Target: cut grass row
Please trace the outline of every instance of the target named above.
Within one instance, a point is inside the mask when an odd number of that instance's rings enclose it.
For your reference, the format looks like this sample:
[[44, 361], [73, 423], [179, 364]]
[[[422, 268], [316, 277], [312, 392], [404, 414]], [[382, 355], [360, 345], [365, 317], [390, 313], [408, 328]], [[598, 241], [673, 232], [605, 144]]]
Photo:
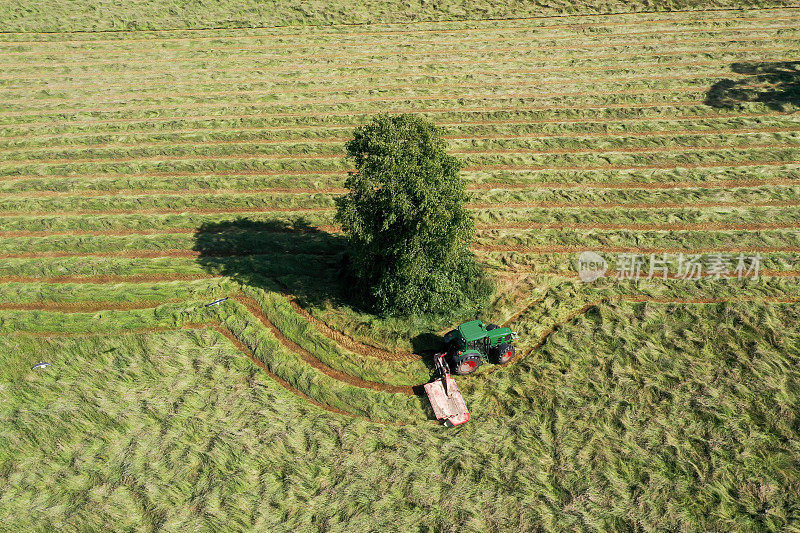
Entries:
[[[340, 138], [307, 141], [295, 140], [272, 140], [198, 141], [185, 143], [173, 142], [145, 142], [104, 145], [38, 148], [34, 150], [5, 151], [2, 164], [58, 164], [88, 162], [108, 162], [176, 158], [181, 160], [228, 156], [240, 158], [259, 157], [265, 159], [277, 157], [319, 158], [344, 157], [344, 143]], [[800, 146], [800, 126], [775, 132], [734, 132], [727, 134], [704, 132], [693, 135], [671, 135], [667, 133], [646, 136], [582, 137], [568, 137], [477, 139], [449, 140], [448, 151], [456, 156], [502, 153], [529, 154], [596, 153], [617, 153], [701, 150], [710, 150], [728, 148], [781, 148]]]
[[197, 303], [167, 304], [156, 308], [118, 311], [106, 310], [99, 313], [63, 313], [44, 311], [0, 311], [3, 318], [2, 330], [18, 334], [57, 331], [61, 333], [106, 333], [128, 329], [159, 328], [177, 328], [185, 324], [200, 323], [202, 318], [220, 321], [241, 342], [276, 375], [313, 400], [346, 412], [378, 420], [424, 420], [424, 411], [421, 401], [415, 397], [389, 393], [357, 387], [331, 377], [302, 359], [301, 355], [292, 351], [281, 343], [271, 330], [245, 307], [234, 300], [228, 300], [223, 307], [206, 308]]
[[[465, 68], [471, 64], [492, 64], [484, 58], [493, 55], [503, 62], [488, 68], [483, 75], [520, 73], [520, 69], [531, 74], [549, 74], [569, 71], [554, 65], [574, 63], [576, 73], [625, 68], [638, 55], [642, 56], [641, 67], [651, 67], [661, 64], [666, 67], [691, 66], [720, 66], [738, 60], [776, 61], [781, 57], [791, 58], [800, 34], [769, 31], [760, 37], [725, 39], [695, 39], [671, 42], [675, 45], [697, 43], [701, 46], [675, 47], [669, 52], [653, 52], [653, 47], [662, 43], [646, 44], [636, 41], [618, 42], [603, 40], [604, 44], [595, 48], [608, 50], [603, 53], [593, 53], [574, 47], [534, 47], [523, 45], [499, 48], [480, 48], [473, 50], [433, 50], [426, 52], [391, 52], [406, 65], [428, 73], [437, 71], [437, 66], [444, 64]], [[4, 86], [15, 87], [14, 82], [36, 81], [42, 78], [24, 75], [32, 71], [55, 75], [51, 88], [87, 88], [86, 78], [81, 78], [79, 83], [71, 82], [71, 70], [90, 77], [121, 73], [124, 80], [134, 72], [145, 73], [144, 88], [153, 88], [155, 79], [166, 77], [167, 69], [154, 67], [149, 71], [141, 68], [141, 64], [164, 63], [182, 66], [187, 69], [183, 82], [195, 76], [192, 63], [198, 63], [213, 76], [197, 80], [200, 88], [220, 74], [233, 74], [224, 78], [228, 81], [275, 83], [280, 81], [249, 78], [253, 71], [268, 72], [290, 82], [343, 81], [337, 72], [348, 68], [352, 71], [370, 69], [362, 74], [375, 77], [399, 70], [380, 54], [364, 55], [369, 61], [356, 64], [336, 60], [345, 57], [352, 60], [351, 55], [329, 56], [327, 61], [316, 59], [309, 61], [286, 56], [222, 54], [211, 58], [180, 55], [172, 58], [143, 61], [136, 59], [129, 63], [117, 61], [60, 61], [56, 59], [41, 63], [29, 61], [0, 65], [8, 75], [0, 77]], [[313, 80], [300, 67], [305, 63], [319, 65], [321, 80]], [[216, 65], [232, 65], [249, 62], [254, 67], [249, 71], [241, 72]], [[118, 78], [111, 87], [124, 89]], [[554, 54], [552, 50], [565, 50], [570, 53]], [[401, 71], [406, 77], [414, 71], [410, 69]], [[424, 60], [409, 60], [414, 56], [421, 56]], [[546, 62], [545, 57], [552, 57], [552, 62]], [[708, 48], [708, 44], [716, 44], [715, 48]], [[525, 63], [522, 56], [531, 60]]]
[[[633, 116], [596, 116], [583, 118], [579, 116], [547, 116], [540, 112], [520, 110], [513, 113], [506, 111], [489, 112], [476, 110], [466, 113], [453, 109], [428, 117], [443, 127], [459, 131], [492, 132], [497, 130], [518, 132], [553, 131], [657, 131], [661, 128], [670, 129], [686, 128], [689, 123], [711, 128], [723, 121], [734, 121], [750, 127], [767, 124], [796, 124], [795, 120], [785, 114], [752, 109], [735, 112], [723, 111], [709, 112], [709, 108], [697, 106], [692, 113], [671, 113], [665, 108], [660, 116], [639, 115]], [[146, 132], [163, 133], [188, 130], [187, 126], [214, 132], [227, 129], [257, 128], [277, 132], [303, 132], [332, 129], [351, 129], [363, 124], [363, 117], [342, 115], [330, 119], [326, 117], [285, 117], [281, 120], [261, 114], [218, 114], [201, 116], [178, 116], [107, 120], [65, 120], [58, 123], [44, 122], [22, 129], [15, 125], [0, 125], [4, 139], [19, 139], [30, 135], [49, 136], [60, 135], [119, 134]], [[147, 129], [137, 128], [135, 124], [147, 124]]]
[[[345, 174], [340, 173], [291, 175], [217, 175], [199, 173], [195, 175], [89, 175], [70, 177], [21, 177], [14, 179], [0, 180], [0, 194], [35, 197], [58, 196], [139, 195], [200, 194], [319, 193], [338, 194], [343, 192]], [[785, 164], [756, 169], [752, 166], [691, 169], [663, 169], [623, 171], [539, 171], [526, 174], [512, 171], [484, 172], [465, 172], [463, 176], [473, 197], [480, 201], [484, 191], [495, 189], [507, 190], [547, 188], [554, 189], [566, 189], [579, 187], [609, 189], [652, 189], [756, 187], [762, 185], [791, 185], [799, 179], [797, 165]]]
[[[236, 49], [247, 49], [249, 41], [255, 41], [256, 46], [268, 45], [273, 49], [297, 48], [304, 45], [320, 48], [335, 42], [347, 46], [373, 46], [387, 42], [399, 47], [411, 41], [420, 45], [471, 42], [502, 41], [515, 35], [552, 40], [575, 37], [576, 31], [587, 37], [594, 36], [634, 35], [639, 36], [687, 33], [743, 30], [761, 27], [765, 22], [770, 26], [784, 27], [797, 20], [796, 11], [760, 13], [754, 16], [730, 16], [685, 20], [676, 17], [660, 20], [632, 20], [628, 22], [582, 22], [578, 28], [573, 24], [539, 25], [509, 23], [512, 19], [505, 19], [483, 27], [475, 25], [475, 21], [457, 26], [443, 24], [438, 27], [409, 26], [407, 32], [387, 28], [381, 31], [358, 32], [344, 26], [315, 33], [306, 31], [299, 33], [251, 32], [245, 29], [226, 31], [222, 29], [210, 30], [204, 35], [181, 35], [180, 31], [150, 35], [145, 39], [142, 33], [117, 33], [114, 39], [106, 39], [86, 33], [86, 39], [74, 39], [76, 34], [71, 34], [69, 38], [20, 40], [5, 34], [0, 42], [5, 52], [15, 55], [36, 55], [47, 52], [51, 44], [78, 53], [101, 49], [104, 44], [116, 50], [124, 46], [123, 51], [188, 50], [208, 50], [207, 41], [213, 41], [215, 49], [227, 41], [233, 41]], [[198, 48], [190, 48], [185, 45], [194, 42], [199, 43]], [[369, 36], [378, 36], [378, 40], [364, 39]], [[607, 28], [620, 28], [615, 33]], [[480, 34], [480, 38], [469, 35]]]
[[[572, 149], [527, 154], [521, 149], [507, 154], [494, 151], [466, 154], [461, 157], [465, 171], [513, 170], [520, 171], [545, 170], [602, 170], [698, 168], [713, 168], [762, 165], [767, 166], [794, 164], [800, 151], [795, 142], [737, 148], [727, 146], [691, 147], [672, 153], [661, 147], [649, 147], [626, 152], [613, 150], [582, 153]], [[125, 159], [101, 159], [72, 162], [55, 162], [51, 164], [41, 162], [7, 161], [0, 169], [0, 178], [25, 179], [35, 176], [63, 177], [79, 173], [86, 175], [113, 174], [203, 173], [207, 174], [240, 173], [288, 174], [295, 172], [314, 174], [337, 172], [344, 173], [351, 168], [341, 155], [333, 154], [323, 157], [296, 155], [278, 155], [270, 157], [252, 154], [240, 155], [190, 155], [172, 156], [168, 155]]]
[[[532, 207], [580, 206], [602, 208], [646, 206], [655, 209], [662, 207], [680, 208], [687, 207], [737, 206], [747, 202], [752, 206], [794, 206], [800, 204], [800, 185], [775, 186], [767, 184], [759, 187], [725, 188], [655, 189], [629, 189], [567, 188], [558, 190], [540, 189], [491, 190], [480, 193], [480, 200], [475, 199], [468, 205], [479, 208], [488, 208], [505, 206]], [[99, 214], [108, 213], [139, 212], [225, 210], [235, 211], [259, 208], [265, 211], [324, 209], [334, 209], [334, 195], [321, 193], [281, 194], [245, 194], [213, 194], [186, 196], [169, 195], [62, 197], [44, 197], [40, 198], [7, 196], [0, 199], [2, 218], [21, 215], [95, 212]]]
[[[179, 144], [193, 142], [197, 144], [235, 142], [289, 143], [344, 142], [348, 133], [359, 124], [352, 124], [259, 125], [257, 119], [244, 121], [253, 124], [245, 125], [222, 119], [203, 121], [196, 127], [162, 127], [159, 122], [145, 128], [108, 129], [106, 124], [98, 124], [98, 128], [59, 126], [44, 133], [8, 134], [6, 129], [0, 140], [0, 147], [6, 150], [24, 149], [75, 148], [98, 146], [116, 146], [157, 143]], [[717, 117], [708, 118], [688, 117], [669, 119], [602, 121], [537, 123], [522, 120], [468, 121], [461, 123], [439, 122], [449, 142], [461, 142], [473, 140], [576, 138], [683, 136], [775, 133], [792, 132], [800, 127], [800, 122], [791, 116], [776, 114], [727, 114]]]
[[[800, 222], [800, 210], [796, 207], [760, 207], [756, 206], [715, 209], [685, 207], [665, 210], [626, 208], [605, 209], [601, 208], [571, 208], [553, 209], [534, 207], [523, 208], [503, 206], [490, 208], [475, 208], [470, 210], [478, 227], [519, 227], [553, 225], [557, 227], [646, 227], [656, 225], [663, 228], [708, 225], [738, 227], [745, 225], [756, 228], [765, 224], [796, 225]], [[79, 215], [14, 215], [0, 218], [0, 232], [43, 232], [68, 233], [73, 231], [104, 232], [138, 232], [147, 234], [152, 231], [167, 232], [177, 230], [194, 232], [204, 224], [228, 223], [241, 219], [255, 223], [279, 223], [292, 224], [299, 220], [305, 224], [318, 227], [332, 225], [333, 211], [283, 212], [262, 212], [246, 210], [232, 211], [219, 213], [178, 213], [154, 214], [136, 213], [111, 215], [95, 214], [90, 217]]]
[[[502, 111], [507, 107], [498, 104], [515, 104], [513, 111], [569, 111], [579, 107], [581, 111], [614, 110], [636, 111], [662, 107], [674, 107], [678, 108], [704, 105], [703, 97], [704, 89], [697, 87], [688, 92], [682, 91], [675, 94], [656, 92], [655, 96], [645, 92], [639, 95], [595, 94], [573, 96], [551, 93], [552, 97], [544, 98], [542, 93], [530, 93], [526, 91], [508, 93], [494, 92], [479, 94], [467, 94], [455, 100], [459, 106], [442, 108], [442, 102], [453, 102], [452, 95], [442, 94], [418, 97], [414, 95], [364, 97], [356, 99], [347, 96], [327, 102], [317, 98], [304, 101], [280, 98], [277, 94], [270, 98], [249, 100], [242, 98], [232, 98], [227, 101], [212, 98], [206, 103], [165, 103], [126, 106], [123, 110], [119, 105], [96, 108], [77, 108], [68, 106], [64, 108], [40, 109], [35, 105], [28, 110], [3, 112], [0, 116], [4, 125], [20, 124], [26, 126], [40, 123], [50, 115], [66, 120], [89, 114], [96, 119], [113, 120], [140, 118], [148, 114], [162, 115], [166, 111], [175, 112], [175, 116], [186, 116], [187, 111], [214, 111], [218, 113], [235, 112], [239, 114], [258, 113], [275, 117], [309, 117], [325, 115], [324, 109], [331, 109], [330, 117], [351, 115], [356, 116], [379, 112], [389, 103], [416, 108], [418, 113], [444, 108], [454, 112], [475, 111]], [[763, 111], [764, 105], [750, 104], [750, 110]]]
[[[328, 23], [314, 23], [298, 20], [239, 26], [231, 26], [223, 24], [194, 25], [184, 28], [186, 21], [182, 19], [180, 25], [167, 24], [165, 28], [156, 26], [127, 28], [116, 25], [108, 28], [51, 28], [38, 30], [30, 27], [6, 33], [5, 40], [10, 43], [39, 45], [49, 42], [81, 44], [86, 43], [111, 42], [122, 37], [129, 41], [154, 42], [189, 42], [214, 40], [222, 36], [242, 39], [261, 38], [307, 38], [336, 36], [340, 37], [395, 36], [446, 34], [447, 38], [464, 33], [484, 33], [501, 29], [517, 29], [543, 30], [580, 27], [588, 31], [607, 32], [608, 28], [634, 26], [645, 29], [665, 22], [677, 26], [684, 25], [757, 21], [761, 20], [795, 18], [797, 13], [795, 6], [778, 4], [735, 6], [710, 6], [708, 11], [689, 6], [662, 14], [636, 9], [629, 12], [619, 9], [573, 13], [568, 18], [562, 10], [538, 15], [526, 11], [524, 16], [512, 16], [513, 11], [518, 11], [518, 5], [508, 5], [510, 12], [495, 16], [487, 15], [478, 19], [464, 19], [466, 11], [457, 16], [432, 12], [436, 19], [417, 19], [397, 20], [381, 12], [380, 22], [360, 20], [342, 20], [340, 15], [323, 14]], [[109, 37], [108, 31], [113, 32], [113, 38]], [[140, 6], [132, 6], [136, 11]]]
[[[46, 281], [66, 283], [90, 282], [94, 279], [108, 279], [114, 281], [168, 281], [176, 279], [197, 279], [226, 276], [244, 283], [259, 283], [262, 278], [281, 278], [294, 279], [297, 287], [305, 280], [311, 283], [315, 280], [308, 277], [310, 271], [332, 272], [334, 266], [327, 257], [316, 254], [275, 254], [205, 257], [199, 263], [195, 257], [160, 257], [136, 258], [95, 256], [83, 257], [43, 257], [0, 260], [0, 282], [19, 282]], [[479, 258], [489, 266], [502, 271], [531, 272], [576, 276], [576, 252], [546, 253], [527, 253], [522, 251], [479, 252]], [[787, 252], [763, 252], [761, 262], [762, 276], [797, 276], [797, 252]], [[660, 257], [661, 251], [674, 253], [680, 250], [669, 247], [650, 250]], [[727, 248], [720, 247], [721, 253]]]
[[[333, 241], [330, 235], [310, 233], [274, 232], [266, 228], [261, 230], [211, 234], [195, 233], [163, 233], [148, 235], [96, 235], [89, 239], [82, 235], [50, 235], [42, 237], [13, 237], [5, 235], [0, 244], [0, 258], [50, 256], [117, 255], [156, 254], [160, 252], [169, 255], [174, 252], [212, 256], [227, 256], [270, 253], [333, 254], [345, 251], [344, 241]], [[496, 229], [479, 229], [474, 244], [476, 249], [487, 251], [511, 251], [551, 253], [566, 249], [654, 249], [707, 250], [716, 249], [732, 251], [738, 249], [767, 251], [797, 249], [800, 245], [800, 220], [795, 227], [787, 229], [772, 229], [708, 231], [699, 228], [679, 231], [661, 231], [618, 229], [598, 229], [579, 233], [572, 228], [558, 229], [525, 229], [517, 227]]]

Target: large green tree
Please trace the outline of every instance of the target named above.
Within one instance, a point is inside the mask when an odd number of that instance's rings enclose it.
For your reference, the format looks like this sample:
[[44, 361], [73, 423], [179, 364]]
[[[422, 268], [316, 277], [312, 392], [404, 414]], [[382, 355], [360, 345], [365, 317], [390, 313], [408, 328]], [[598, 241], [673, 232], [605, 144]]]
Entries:
[[467, 198], [464, 180], [460, 175], [461, 161], [447, 153], [441, 129], [419, 116], [406, 115], [377, 115], [371, 122], [356, 129], [353, 139], [346, 144], [347, 155], [356, 168], [345, 181], [349, 192], [338, 199], [337, 219], [349, 241], [352, 274], [359, 291], [381, 313], [391, 315], [407, 315], [419, 313], [451, 314], [481, 307], [492, 292], [492, 284], [478, 264], [468, 246], [474, 234], [474, 224], [464, 205]]

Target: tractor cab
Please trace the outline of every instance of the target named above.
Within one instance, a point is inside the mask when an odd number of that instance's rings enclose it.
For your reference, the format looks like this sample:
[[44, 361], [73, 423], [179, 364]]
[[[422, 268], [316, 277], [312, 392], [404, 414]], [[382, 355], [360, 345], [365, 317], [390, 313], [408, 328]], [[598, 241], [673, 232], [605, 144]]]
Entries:
[[444, 340], [447, 347], [447, 363], [456, 374], [462, 375], [471, 373], [479, 366], [490, 359], [497, 364], [504, 364], [511, 360], [515, 353], [513, 342], [517, 338], [517, 334], [507, 327], [503, 327], [493, 324], [486, 325], [480, 320], [475, 319], [462, 324], [445, 335]]

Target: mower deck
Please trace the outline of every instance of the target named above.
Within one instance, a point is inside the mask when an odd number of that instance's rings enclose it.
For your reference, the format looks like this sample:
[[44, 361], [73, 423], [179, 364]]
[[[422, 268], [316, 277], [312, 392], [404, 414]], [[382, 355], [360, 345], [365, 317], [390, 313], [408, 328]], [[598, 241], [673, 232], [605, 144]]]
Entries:
[[447, 425], [457, 426], [470, 420], [470, 414], [463, 398], [455, 382], [448, 373], [443, 376], [431, 382], [423, 385], [430, 401], [436, 417]]

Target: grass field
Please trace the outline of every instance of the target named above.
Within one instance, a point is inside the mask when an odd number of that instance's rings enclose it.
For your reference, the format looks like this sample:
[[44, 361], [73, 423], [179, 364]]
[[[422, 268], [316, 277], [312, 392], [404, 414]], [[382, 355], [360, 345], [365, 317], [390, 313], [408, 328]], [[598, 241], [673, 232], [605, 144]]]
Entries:
[[[800, 316], [800, 7], [516, 19], [235, 29], [57, 33], [57, 8], [33, 26], [15, 22], [20, 11], [6, 11], [12, 33], [0, 33], [0, 515], [10, 531], [117, 529], [121, 530], [450, 531], [584, 530], [797, 531], [800, 527]], [[519, 355], [508, 367], [485, 367], [458, 382], [473, 415], [470, 424], [450, 431], [437, 426], [417, 386], [431, 376], [426, 354], [452, 323], [378, 318], [355, 307], [337, 276], [345, 246], [332, 217], [348, 171], [343, 146], [354, 128], [378, 112], [421, 113], [443, 127], [452, 153], [463, 159], [477, 231], [474, 251], [499, 283], [488, 317], [520, 331]], [[761, 255], [759, 279], [704, 274], [700, 279], [579, 280], [575, 260], [584, 249], [603, 254], [612, 272], [622, 266], [617, 253]], [[440, 18], [442, 11], [422, 11], [421, 20]], [[117, 27], [151, 27], [146, 20]]]

